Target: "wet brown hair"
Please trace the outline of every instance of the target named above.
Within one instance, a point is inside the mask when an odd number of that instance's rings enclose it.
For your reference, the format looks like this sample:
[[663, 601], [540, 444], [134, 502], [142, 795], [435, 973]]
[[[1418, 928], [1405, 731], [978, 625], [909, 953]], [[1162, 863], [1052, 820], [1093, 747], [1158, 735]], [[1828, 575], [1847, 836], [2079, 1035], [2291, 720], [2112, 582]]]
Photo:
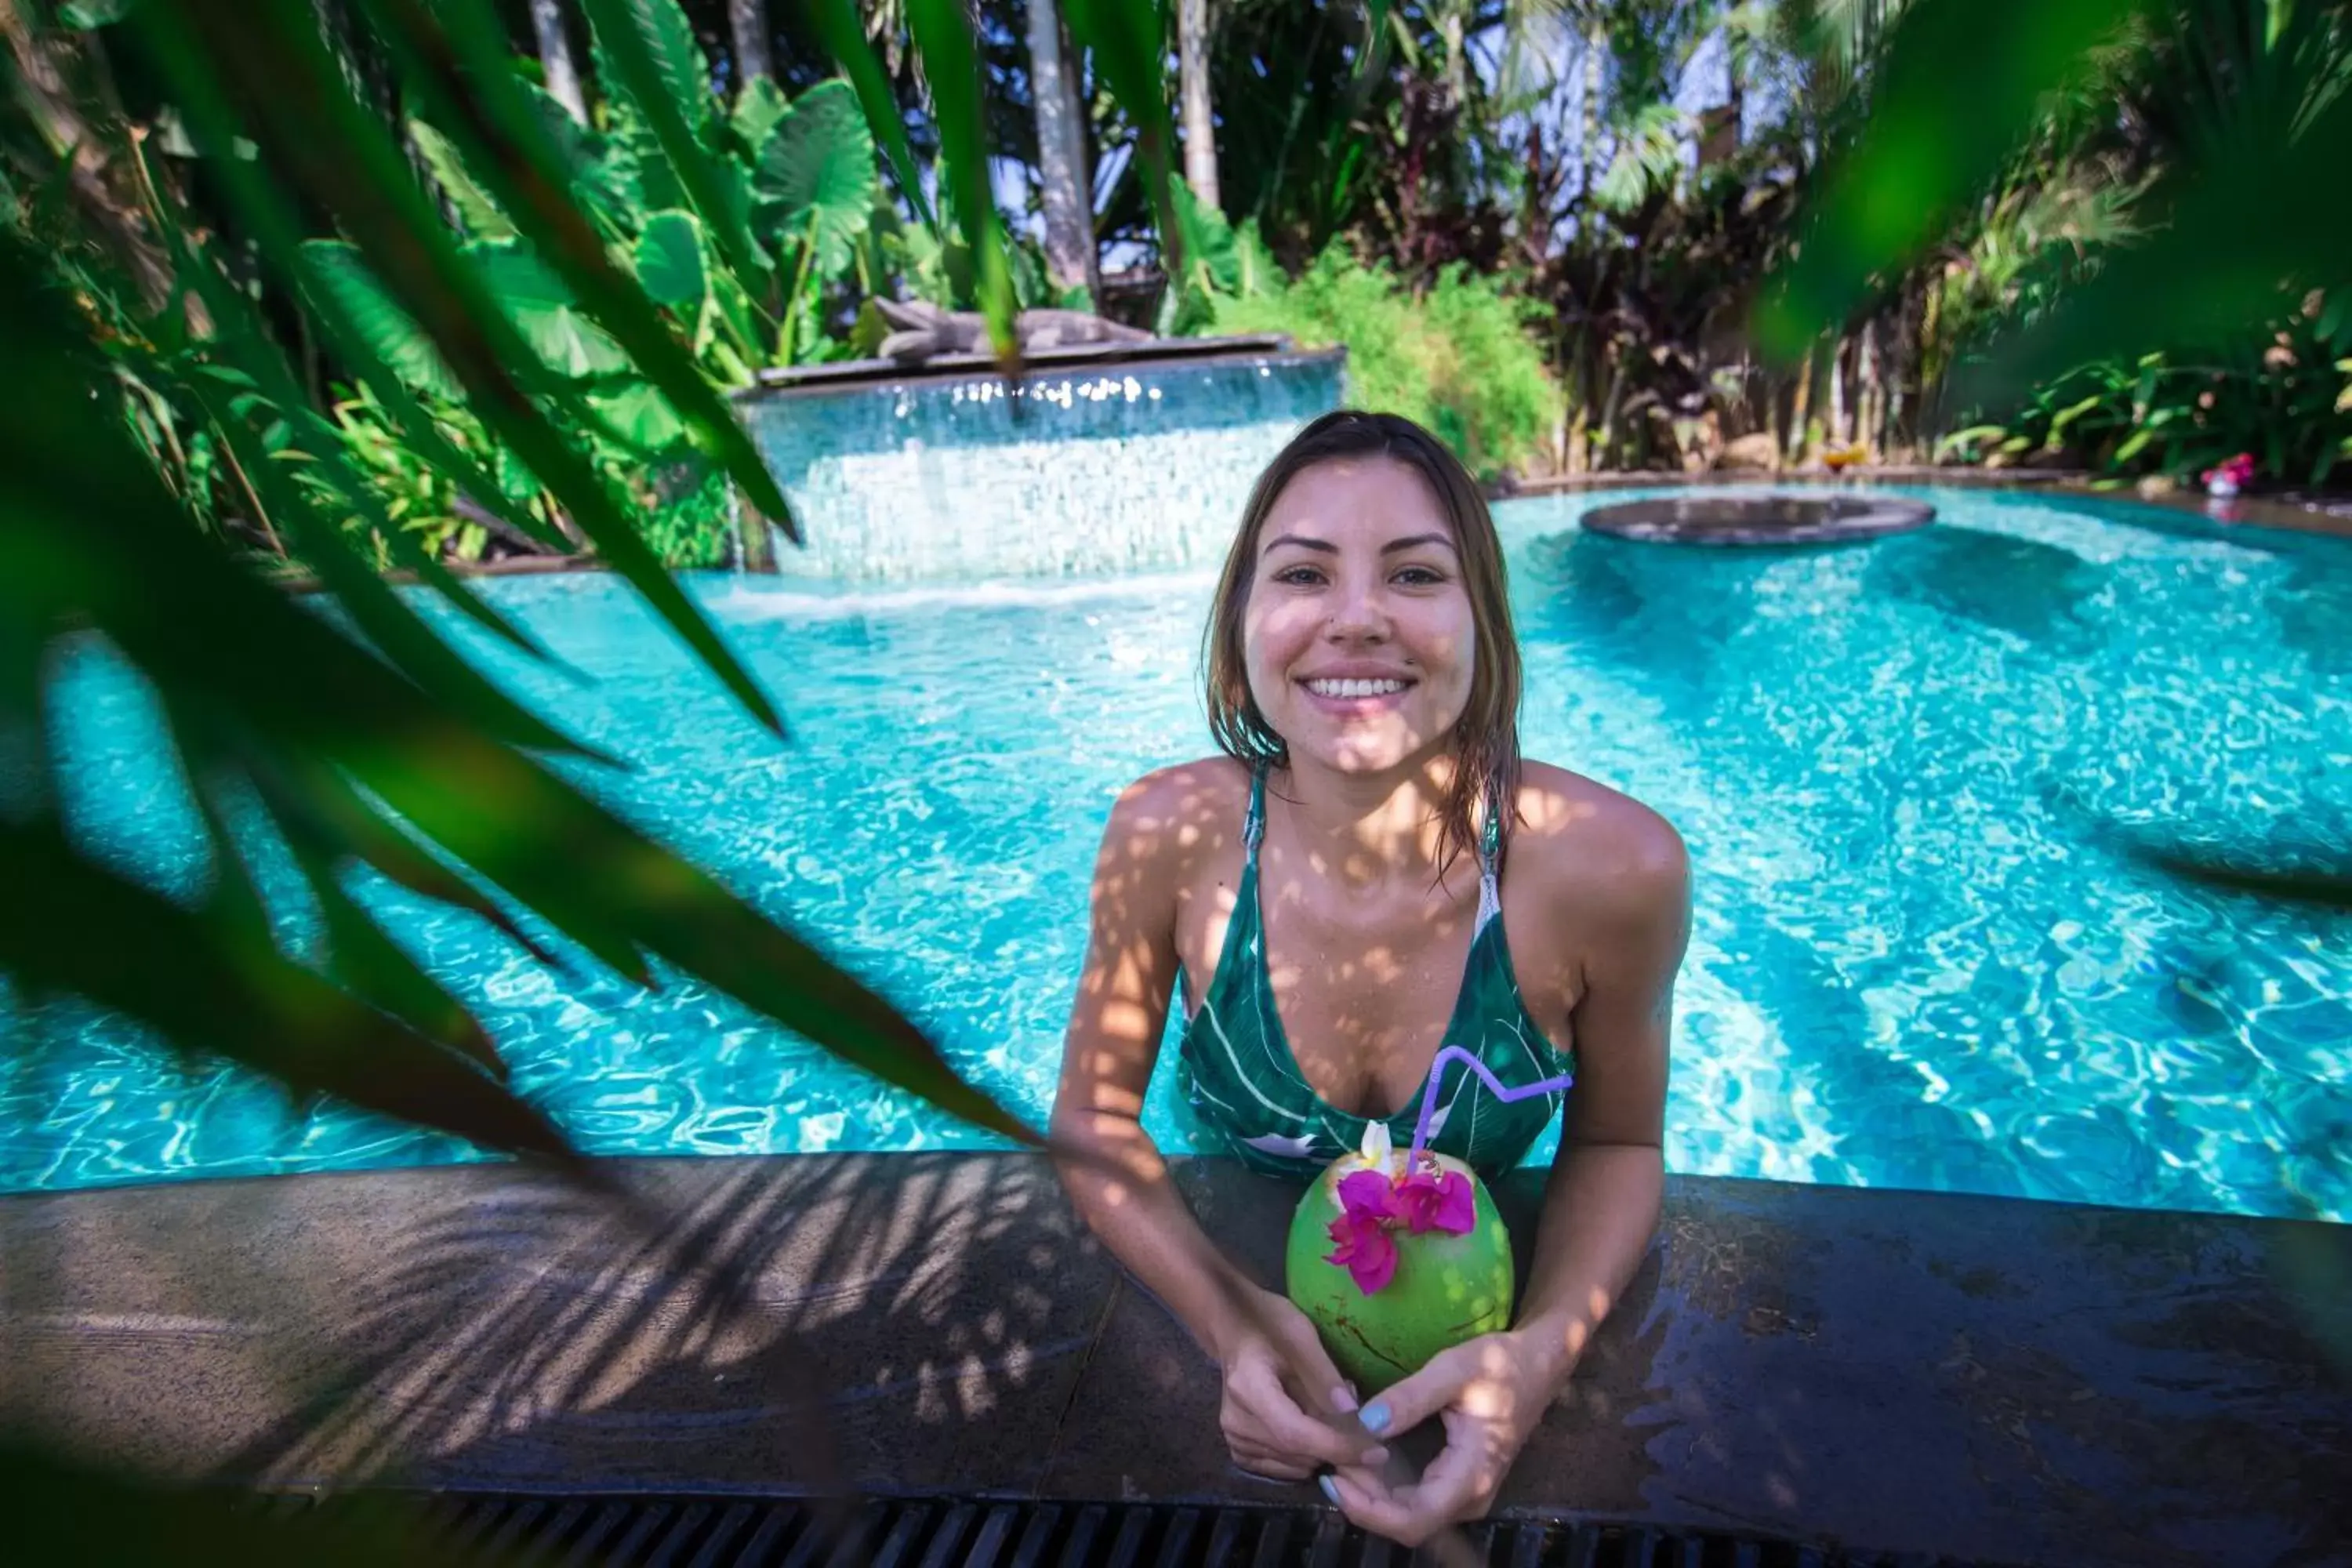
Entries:
[[1440, 875], [1462, 851], [1475, 851], [1481, 823], [1490, 813], [1499, 818], [1497, 865], [1510, 837], [1520, 764], [1517, 722], [1521, 693], [1521, 664], [1509, 607], [1503, 552], [1488, 508], [1464, 466], [1435, 435], [1401, 416], [1340, 410], [1315, 419], [1276, 456], [1256, 481], [1220, 576], [1202, 647], [1211, 731], [1221, 751], [1246, 763], [1287, 767], [1287, 744], [1266, 722], [1248, 688], [1243, 629], [1265, 518], [1292, 479], [1316, 464], [1340, 458], [1388, 458], [1418, 470], [1439, 500], [1455, 541], [1473, 617], [1475, 662], [1471, 690], [1452, 734], [1454, 776], [1441, 805]]

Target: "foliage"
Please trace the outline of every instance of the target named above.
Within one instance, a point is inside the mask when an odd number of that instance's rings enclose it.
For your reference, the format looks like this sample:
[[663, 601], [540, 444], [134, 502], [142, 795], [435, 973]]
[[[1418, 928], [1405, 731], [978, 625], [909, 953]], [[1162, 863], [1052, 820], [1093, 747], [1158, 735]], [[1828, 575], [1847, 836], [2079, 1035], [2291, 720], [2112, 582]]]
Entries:
[[[1531, 463], [1550, 436], [1561, 411], [1559, 394], [1529, 332], [1535, 312], [1496, 283], [1450, 265], [1418, 296], [1384, 266], [1363, 264], [1336, 242], [1294, 281], [1268, 278], [1256, 292], [1214, 297], [1214, 328], [1223, 332], [1286, 332], [1305, 346], [1345, 345], [1349, 352], [1349, 400], [1358, 406], [1411, 416], [1440, 434], [1479, 478], [1488, 479]], [[1235, 248], [1237, 277], [1242, 254], [1264, 257], [1252, 227], [1245, 225]], [[1265, 263], [1253, 259], [1252, 277]]]
[[2019, 411], [2004, 421], [1969, 426], [1946, 437], [1938, 451], [1973, 460], [2037, 461], [2090, 468], [2116, 478], [2155, 473], [2184, 483], [2241, 452], [2252, 457], [2258, 484], [2318, 488], [2352, 454], [2352, 314], [2316, 293], [2265, 336], [2239, 339], [2232, 351], [2182, 363], [2160, 353], [2081, 367], [2033, 390]]
[[[0, 804], [0, 966], [21, 994], [74, 991], [146, 1024], [182, 1048], [241, 1061], [287, 1083], [584, 1173], [560, 1131], [513, 1091], [478, 1020], [386, 936], [341, 881], [356, 864], [481, 918], [545, 961], [554, 942], [645, 984], [662, 971], [694, 976], [849, 1061], [1016, 1138], [1027, 1131], [954, 1072], [888, 1003], [697, 869], [613, 816], [541, 758], [594, 755], [519, 707], [465, 662], [354, 549], [341, 523], [354, 514], [455, 607], [530, 652], [537, 645], [415, 547], [434, 498], [459, 487], [507, 526], [544, 531], [549, 520], [510, 501], [526, 486], [565, 510], [764, 722], [773, 708], [626, 528], [579, 434], [601, 416], [578, 384], [630, 364], [683, 421], [720, 404], [684, 354], [637, 350], [654, 308], [633, 272], [573, 252], [594, 223], [494, 100], [514, 87], [475, 9], [395, 7], [411, 58], [467, 131], [462, 155], [515, 234], [459, 247], [424, 205], [386, 132], [352, 98], [303, 0], [268, 0], [224, 26], [201, 5], [138, 8], [122, 30], [213, 146], [226, 94], [271, 62], [315, 60], [314, 93], [257, 115], [248, 160], [224, 161], [226, 198], [268, 268], [292, 283], [362, 375], [364, 418], [395, 420], [411, 448], [446, 456], [433, 479], [409, 476], [419, 507], [395, 520], [327, 420], [308, 406], [281, 353], [167, 190], [141, 176], [140, 234], [168, 258], [164, 288], [142, 293], [121, 222], [69, 251], [35, 244], [21, 226], [0, 232], [0, 319], [16, 382], [0, 446], [12, 482], [0, 505], [0, 770], [11, 782]], [[210, 838], [210, 886], [187, 903], [166, 900], [85, 853], [62, 818], [42, 669], [62, 638], [109, 641], [156, 690]], [[124, 358], [205, 415], [340, 614], [317, 616], [270, 587], [188, 521], [186, 500], [141, 453], [108, 353], [128, 342]], [[327, 938], [283, 951], [224, 802], [254, 801], [291, 850]], [[726, 478], [779, 516], [772, 486], [733, 424], [710, 447]], [[297, 192], [354, 235], [351, 252], [303, 245], [287, 216]], [[419, 421], [410, 384], [446, 374], [465, 395], [466, 422]], [[125, 135], [86, 144], [88, 158], [137, 170], [138, 141]], [[404, 376], [388, 370], [377, 342], [393, 328], [418, 334]]]

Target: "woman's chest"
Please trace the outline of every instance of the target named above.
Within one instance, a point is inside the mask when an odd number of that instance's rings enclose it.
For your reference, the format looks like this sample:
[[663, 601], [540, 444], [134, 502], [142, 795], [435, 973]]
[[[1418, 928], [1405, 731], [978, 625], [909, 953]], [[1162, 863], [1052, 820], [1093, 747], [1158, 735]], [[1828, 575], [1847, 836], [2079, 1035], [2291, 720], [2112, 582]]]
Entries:
[[[1563, 1047], [1572, 1002], [1570, 970], [1548, 955], [1530, 963], [1521, 950], [1549, 955], [1540, 911], [1503, 892], [1502, 915], [1507, 940], [1478, 946], [1479, 888], [1475, 875], [1417, 898], [1337, 897], [1302, 878], [1286, 881], [1269, 866], [1249, 907], [1241, 905], [1246, 884], [1202, 889], [1180, 923], [1178, 945], [1192, 1008], [1214, 984], [1224, 996], [1268, 1003], [1300, 1076], [1328, 1102], [1360, 1114], [1389, 1116], [1413, 1100], [1458, 1006], [1524, 1006], [1539, 1030]], [[1220, 974], [1226, 964], [1241, 966], [1239, 974]]]

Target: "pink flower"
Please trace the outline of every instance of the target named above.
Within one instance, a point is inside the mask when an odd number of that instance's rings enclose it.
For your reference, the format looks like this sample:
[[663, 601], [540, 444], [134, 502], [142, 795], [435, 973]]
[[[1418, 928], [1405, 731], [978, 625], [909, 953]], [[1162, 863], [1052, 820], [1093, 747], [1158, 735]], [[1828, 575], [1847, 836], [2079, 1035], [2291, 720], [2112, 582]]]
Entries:
[[2250, 453], [2240, 452], [2200, 476], [2203, 481], [2209, 484], [2218, 476], [2237, 486], [2242, 487], [2252, 479], [2256, 467], [2255, 460]]
[[1422, 1234], [1433, 1228], [1454, 1235], [1467, 1234], [1475, 1226], [1475, 1203], [1471, 1181], [1459, 1171], [1443, 1171], [1433, 1165], [1407, 1174], [1395, 1186], [1391, 1205], [1412, 1234]]
[[1384, 1288], [1392, 1278], [1399, 1259], [1390, 1231], [1397, 1215], [1394, 1189], [1383, 1173], [1368, 1170], [1352, 1173], [1338, 1184], [1343, 1214], [1329, 1224], [1328, 1234], [1337, 1247], [1325, 1261], [1346, 1267], [1360, 1291], [1368, 1296]]

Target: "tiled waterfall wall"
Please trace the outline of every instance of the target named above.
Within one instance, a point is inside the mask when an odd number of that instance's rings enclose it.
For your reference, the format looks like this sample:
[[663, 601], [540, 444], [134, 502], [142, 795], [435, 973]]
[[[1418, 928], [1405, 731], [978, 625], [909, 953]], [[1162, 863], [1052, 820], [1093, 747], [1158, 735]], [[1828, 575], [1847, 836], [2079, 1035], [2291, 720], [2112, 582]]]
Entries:
[[1034, 372], [1017, 395], [994, 374], [894, 380], [751, 393], [742, 405], [751, 433], [803, 524], [806, 549], [781, 545], [777, 568], [786, 575], [845, 583], [956, 582], [994, 577], [1083, 575], [1193, 567], [1216, 561], [1232, 536], [1257, 471], [1304, 423], [1340, 404], [1343, 354], [1265, 352], [1205, 359], [1114, 363]]

